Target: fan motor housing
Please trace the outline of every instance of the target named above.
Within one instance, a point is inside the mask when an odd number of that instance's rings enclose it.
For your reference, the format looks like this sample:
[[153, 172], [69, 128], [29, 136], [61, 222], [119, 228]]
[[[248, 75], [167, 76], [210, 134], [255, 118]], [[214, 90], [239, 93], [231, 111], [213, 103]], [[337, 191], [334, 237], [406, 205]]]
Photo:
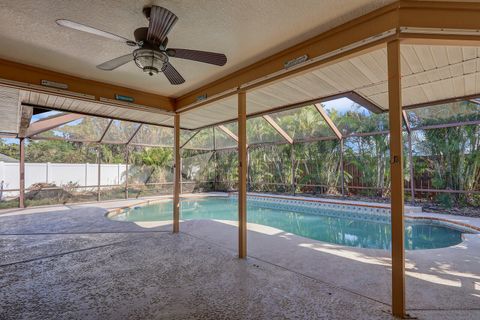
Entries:
[[148, 20], [150, 20], [151, 6], [148, 6], [144, 7], [142, 11], [144, 15], [147, 19]]
[[137, 42], [146, 42], [147, 38], [148, 28], [146, 27], [139, 27], [141, 28], [137, 28], [134, 32], [134, 37], [136, 41]]

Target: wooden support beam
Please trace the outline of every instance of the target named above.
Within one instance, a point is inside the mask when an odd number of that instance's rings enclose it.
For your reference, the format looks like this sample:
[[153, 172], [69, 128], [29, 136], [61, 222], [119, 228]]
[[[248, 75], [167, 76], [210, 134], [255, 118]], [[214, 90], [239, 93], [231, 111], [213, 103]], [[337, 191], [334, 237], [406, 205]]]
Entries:
[[25, 137], [30, 124], [33, 113], [33, 108], [28, 106], [20, 106], [21, 110], [21, 114], [20, 125], [18, 136], [21, 137]]
[[395, 40], [388, 43], [387, 48], [389, 104], [390, 151], [391, 171], [391, 217], [392, 239], [392, 312], [395, 317], [403, 318], [406, 316], [405, 295], [405, 277], [404, 222], [404, 186], [403, 163], [402, 122], [401, 78], [401, 65], [400, 40]]
[[350, 91], [345, 94], [345, 97], [360, 105], [370, 111], [377, 114], [384, 112], [386, 111], [382, 109], [382, 108], [373, 102], [354, 91]]
[[37, 121], [33, 123], [27, 128], [25, 133], [25, 137], [30, 137], [52, 129], [58, 127], [62, 125], [79, 119], [85, 116], [73, 113], [72, 113], [68, 113], [66, 114], [62, 114], [58, 116]]
[[315, 106], [317, 110], [321, 115], [327, 124], [331, 129], [340, 141], [343, 137], [342, 134], [328, 115], [320, 103], [316, 103]]
[[284, 138], [289, 144], [293, 144], [293, 139], [276, 123], [270, 115], [264, 115], [263, 118], [265, 120]]
[[173, 111], [175, 107], [175, 103], [174, 99], [159, 95], [110, 84], [86, 79], [48, 70], [14, 62], [2, 59], [0, 59], [0, 78], [9, 81], [13, 81], [23, 83], [27, 85], [33, 85], [40, 86], [43, 79], [68, 85], [68, 91], [63, 91], [67, 97], [69, 92], [87, 95], [94, 96], [97, 101], [101, 98], [114, 99], [116, 94], [133, 97], [136, 104], [152, 107], [168, 111]]
[[223, 125], [219, 125], [218, 128], [220, 129], [229, 136], [233, 139], [238, 142], [238, 136], [233, 133], [233, 132]]
[[176, 114], [174, 117], [174, 183], [173, 206], [173, 233], [179, 233], [180, 208], [180, 203], [181, 181], [181, 169], [180, 134], [180, 115]]
[[[477, 17], [480, 10], [480, 3], [476, 2], [419, 1], [405, 0], [398, 1], [399, 11], [398, 22], [401, 27], [428, 29], [432, 29], [436, 28], [439, 33], [448, 35], [449, 29], [472, 30], [478, 30], [480, 25]], [[461, 38], [460, 34], [450, 34], [450, 39]], [[430, 34], [432, 37], [436, 34]]]
[[431, 33], [411, 32], [411, 30], [401, 30], [399, 37], [402, 41], [403, 44], [414, 45], [428, 45], [435, 46], [439, 45], [444, 46], [460, 46], [464, 47], [469, 46], [474, 46], [476, 47], [480, 45], [480, 37], [478, 34], [476, 35], [446, 34]]
[[20, 137], [19, 142], [19, 153], [20, 158], [19, 169], [19, 207], [21, 208], [25, 208], [25, 139]]
[[240, 259], [246, 258], [247, 254], [247, 168], [246, 127], [246, 93], [242, 91], [238, 93], [238, 153], [239, 157], [238, 162], [239, 170], [238, 174], [239, 178], [238, 187], [238, 226], [239, 230], [238, 245], [238, 254]]

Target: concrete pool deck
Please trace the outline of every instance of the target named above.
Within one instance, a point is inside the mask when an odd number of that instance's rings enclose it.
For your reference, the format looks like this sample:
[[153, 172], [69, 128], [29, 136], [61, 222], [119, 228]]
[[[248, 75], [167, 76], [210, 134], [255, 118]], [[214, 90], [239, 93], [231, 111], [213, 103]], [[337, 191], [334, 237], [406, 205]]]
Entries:
[[[181, 223], [181, 234], [171, 235], [169, 222], [136, 223], [113, 221], [105, 217], [106, 210], [140, 204], [143, 199], [100, 203], [15, 210], [0, 215], [0, 237], [2, 261], [0, 265], [0, 318], [103, 318], [142, 318], [263, 319], [286, 318], [311, 319], [389, 319], [390, 281], [389, 253], [381, 250], [361, 249], [338, 246], [300, 237], [272, 228], [249, 223], [248, 240], [249, 257], [246, 262], [236, 259], [237, 233], [235, 223], [230, 221], [187, 221]], [[407, 294], [409, 313], [421, 319], [480, 319], [480, 235], [465, 235], [465, 241], [454, 247], [431, 250], [407, 251]]]

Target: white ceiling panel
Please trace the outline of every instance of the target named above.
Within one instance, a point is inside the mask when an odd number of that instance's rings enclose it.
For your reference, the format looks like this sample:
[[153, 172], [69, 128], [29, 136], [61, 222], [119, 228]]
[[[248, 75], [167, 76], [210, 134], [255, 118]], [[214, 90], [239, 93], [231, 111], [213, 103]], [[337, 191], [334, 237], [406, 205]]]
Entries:
[[18, 133], [20, 120], [20, 106], [19, 102], [20, 98], [20, 91], [16, 89], [4, 87], [0, 87], [0, 133], [11, 133], [15, 134]]
[[[269, 111], [268, 110], [343, 93], [354, 91], [384, 110], [388, 110], [387, 53], [385, 48], [371, 52], [334, 64], [318, 68], [247, 92], [247, 114]], [[402, 89], [403, 105], [407, 106], [472, 95], [480, 94], [480, 49], [475, 47], [422, 46], [418, 45], [402, 45], [401, 49], [402, 77]], [[219, 122], [219, 119], [236, 118], [236, 98], [232, 97], [230, 103], [233, 110], [227, 114], [216, 116], [210, 119], [201, 119], [197, 116], [197, 122], [204, 126]], [[195, 114], [200, 115], [204, 107], [210, 111], [219, 108], [219, 103], [214, 102], [195, 110]]]
[[108, 117], [145, 123], [158, 124], [165, 124], [172, 116], [156, 110], [154, 109], [133, 109], [130, 107], [124, 107], [120, 105], [111, 105], [96, 101], [87, 101], [59, 96], [54, 94], [32, 92], [25, 90], [21, 90], [23, 97], [21, 102], [32, 105], [77, 113], [93, 115], [104, 117]]

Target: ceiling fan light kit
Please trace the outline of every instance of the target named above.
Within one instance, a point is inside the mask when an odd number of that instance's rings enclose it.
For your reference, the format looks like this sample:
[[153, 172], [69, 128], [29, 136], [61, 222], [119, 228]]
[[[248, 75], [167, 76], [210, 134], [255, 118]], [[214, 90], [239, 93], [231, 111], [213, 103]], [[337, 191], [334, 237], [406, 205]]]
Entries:
[[133, 54], [135, 63], [138, 67], [151, 76], [160, 72], [163, 72], [166, 68], [169, 60], [167, 55], [163, 52], [150, 49], [141, 48], [134, 50]]
[[224, 54], [202, 51], [185, 49], [167, 48], [168, 39], [167, 36], [179, 18], [173, 13], [165, 8], [157, 6], [152, 6], [143, 8], [143, 12], [149, 23], [148, 27], [137, 28], [134, 32], [135, 41], [76, 22], [64, 19], [56, 20], [57, 24], [61, 26], [107, 38], [113, 40], [122, 42], [131, 47], [139, 47], [130, 53], [105, 62], [96, 67], [105, 71], [111, 71], [133, 60], [140, 69], [152, 76], [160, 73], [164, 74], [171, 84], [176, 85], [183, 84], [185, 80], [172, 65], [169, 58], [178, 58], [222, 66], [226, 64], [227, 59]]

